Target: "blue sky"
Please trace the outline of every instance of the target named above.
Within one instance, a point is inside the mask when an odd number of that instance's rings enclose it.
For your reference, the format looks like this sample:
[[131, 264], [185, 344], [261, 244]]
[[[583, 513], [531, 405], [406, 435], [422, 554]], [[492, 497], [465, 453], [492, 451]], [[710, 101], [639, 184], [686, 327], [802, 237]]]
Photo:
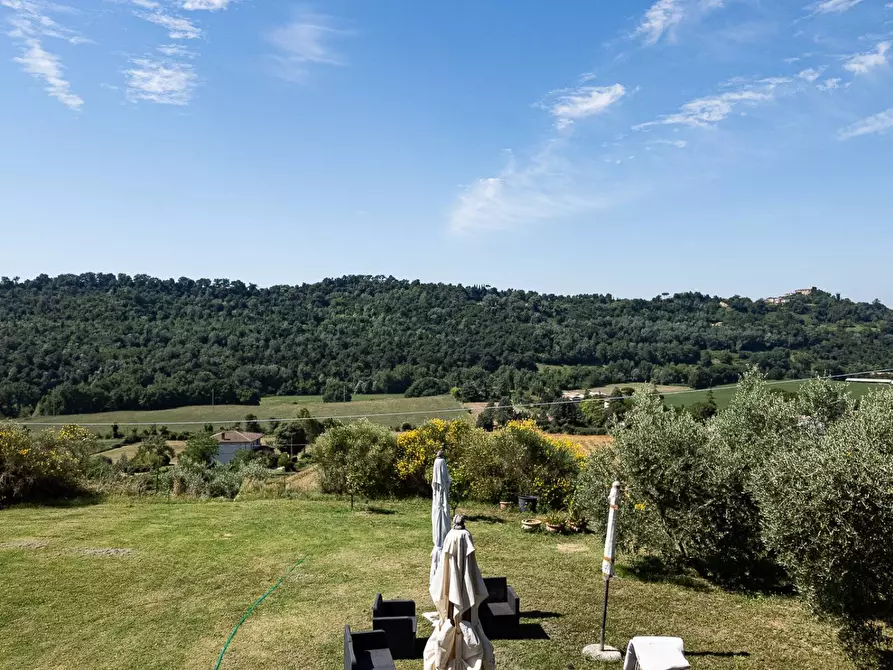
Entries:
[[237, 278], [262, 285], [307, 282], [344, 274], [373, 274], [564, 293], [597, 292], [643, 297], [684, 290], [761, 297], [812, 284], [859, 299], [893, 301], [889, 256], [893, 250], [893, 4], [885, 0], [660, 0], [652, 2], [458, 2], [336, 1], [307, 4], [246, 0], [0, 0], [0, 275], [17, 276], [92, 271]]

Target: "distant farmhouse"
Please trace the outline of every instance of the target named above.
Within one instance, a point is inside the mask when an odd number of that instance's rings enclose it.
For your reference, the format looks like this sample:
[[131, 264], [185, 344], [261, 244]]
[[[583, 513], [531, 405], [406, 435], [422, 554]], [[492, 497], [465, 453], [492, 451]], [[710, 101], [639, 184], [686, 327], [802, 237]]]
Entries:
[[770, 304], [785, 304], [792, 296], [800, 295], [809, 296], [814, 292], [815, 288], [808, 288], [806, 289], [798, 289], [783, 295], [782, 296], [766, 298], [765, 301]]
[[261, 444], [262, 433], [248, 432], [244, 432], [236, 430], [226, 430], [213, 435], [218, 444], [218, 453], [216, 460], [222, 464], [228, 464], [239, 450], [246, 450], [272, 452], [272, 449]]

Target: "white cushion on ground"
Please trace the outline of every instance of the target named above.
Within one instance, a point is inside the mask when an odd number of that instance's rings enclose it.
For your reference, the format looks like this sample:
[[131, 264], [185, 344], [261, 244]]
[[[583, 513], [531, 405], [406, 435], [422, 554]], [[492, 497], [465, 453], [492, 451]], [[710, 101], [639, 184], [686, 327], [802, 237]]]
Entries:
[[690, 666], [683, 654], [684, 645], [682, 639], [677, 637], [639, 636], [633, 638], [628, 645], [624, 665], [624, 670], [636, 670], [637, 665], [643, 670], [688, 670]]

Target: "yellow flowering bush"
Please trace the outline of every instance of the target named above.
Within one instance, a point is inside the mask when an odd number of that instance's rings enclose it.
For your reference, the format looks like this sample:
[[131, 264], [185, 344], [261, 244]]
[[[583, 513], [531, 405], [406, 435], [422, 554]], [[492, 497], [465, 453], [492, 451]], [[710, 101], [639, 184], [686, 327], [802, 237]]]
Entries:
[[519, 494], [537, 494], [545, 505], [554, 509], [564, 508], [572, 495], [585, 455], [581, 447], [572, 441], [555, 437], [542, 432], [533, 420], [510, 421], [505, 427], [492, 433], [502, 471], [501, 497]]
[[26, 428], [12, 423], [1, 423], [0, 428], [0, 503], [7, 503], [66, 495], [76, 491], [83, 475], [86, 456], [94, 446], [96, 437], [86, 429], [76, 426], [65, 426], [60, 431], [48, 430], [36, 435]]
[[[381, 465], [388, 470], [380, 473], [382, 481], [395, 482], [390, 494], [429, 496], [434, 459], [441, 449], [447, 458], [451, 479], [451, 498], [456, 501], [468, 498], [493, 502], [523, 493], [538, 494], [547, 506], [563, 508], [571, 495], [584, 458], [583, 450], [574, 442], [549, 436], [538, 429], [533, 421], [514, 421], [492, 433], [480, 429], [461, 419], [451, 421], [432, 419], [415, 429], [396, 434], [396, 447], [392, 463]], [[332, 474], [338, 469], [334, 460], [329, 458], [325, 449], [317, 449], [317, 455], [324, 469], [324, 485], [333, 482]], [[345, 434], [345, 444], [353, 441]], [[327, 490], [336, 490], [330, 484]], [[341, 451], [350, 450], [346, 445]]]
[[480, 441], [482, 431], [461, 420], [448, 421], [436, 418], [428, 421], [415, 429], [400, 433], [397, 437], [397, 457], [395, 461], [396, 472], [403, 493], [425, 495], [430, 494], [430, 482], [433, 463], [438, 451], [443, 450], [448, 458], [453, 484], [452, 488], [459, 497], [464, 497], [467, 493], [462, 465], [466, 453], [472, 446]]
[[413, 430], [402, 432], [397, 437], [396, 474], [401, 494], [428, 495], [434, 459], [438, 451], [443, 450], [447, 458], [452, 481], [451, 494], [454, 499], [469, 498], [491, 502], [525, 493], [538, 494], [548, 506], [563, 507], [572, 491], [584, 457], [582, 449], [572, 441], [556, 438], [543, 433], [532, 420], [510, 422], [503, 428], [491, 433], [475, 427], [465, 420], [446, 421], [441, 419], [433, 419]]

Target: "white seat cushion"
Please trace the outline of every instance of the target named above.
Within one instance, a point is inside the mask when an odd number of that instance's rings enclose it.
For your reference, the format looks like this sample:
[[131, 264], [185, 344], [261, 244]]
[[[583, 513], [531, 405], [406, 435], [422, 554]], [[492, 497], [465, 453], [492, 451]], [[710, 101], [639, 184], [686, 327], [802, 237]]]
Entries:
[[624, 670], [636, 670], [637, 665], [643, 670], [688, 670], [690, 666], [683, 654], [684, 647], [682, 639], [677, 637], [639, 636], [633, 638], [628, 645], [624, 666]]

